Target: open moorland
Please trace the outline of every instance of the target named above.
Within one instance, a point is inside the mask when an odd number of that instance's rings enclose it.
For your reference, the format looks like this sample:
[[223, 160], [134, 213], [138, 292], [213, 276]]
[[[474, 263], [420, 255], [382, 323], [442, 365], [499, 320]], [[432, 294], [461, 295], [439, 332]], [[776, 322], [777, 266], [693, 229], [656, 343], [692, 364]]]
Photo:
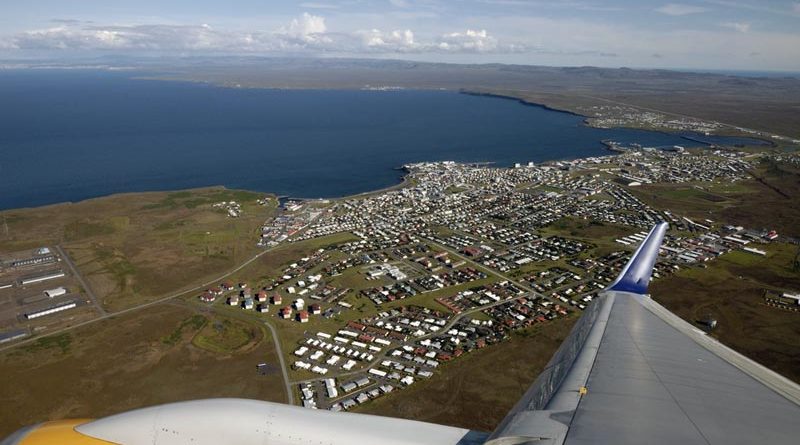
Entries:
[[[238, 265], [259, 251], [255, 245], [259, 227], [274, 211], [277, 202], [271, 198], [266, 205], [256, 204], [262, 194], [218, 188], [207, 188], [187, 191], [126, 194], [30, 209], [0, 211], [0, 251], [16, 251], [44, 246], [61, 246], [76, 265], [106, 310], [114, 311], [157, 299], [161, 296], [209, 280]], [[242, 205], [242, 214], [236, 218], [229, 217], [225, 210], [212, 206], [221, 201], [236, 201]]]
[[679, 184], [670, 183], [654, 184], [646, 184], [640, 187], [630, 189], [633, 194], [654, 207], [668, 209], [700, 220], [709, 219], [747, 227], [760, 228], [769, 227], [789, 236], [800, 238], [800, 170], [795, 166], [766, 159], [750, 171], [750, 179], [739, 182], [699, 183], [691, 182]]
[[[48, 419], [98, 417], [137, 407], [202, 397], [240, 397], [285, 402], [286, 397], [273, 342], [263, 327], [181, 305], [167, 304], [152, 305], [144, 311], [114, 317], [58, 335], [45, 337], [0, 354], [4, 384], [0, 386], [0, 401], [6, 408], [0, 418], [0, 436], [4, 436], [23, 426]], [[271, 366], [265, 376], [258, 372], [256, 366], [265, 362]]]

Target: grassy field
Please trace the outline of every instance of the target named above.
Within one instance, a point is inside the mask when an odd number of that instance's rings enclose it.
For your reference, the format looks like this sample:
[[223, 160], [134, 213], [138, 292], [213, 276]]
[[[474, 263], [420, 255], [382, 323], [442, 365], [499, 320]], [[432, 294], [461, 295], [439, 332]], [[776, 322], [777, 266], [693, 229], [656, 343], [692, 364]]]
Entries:
[[[511, 339], [498, 345], [476, 351], [443, 366], [431, 379], [421, 381], [402, 391], [396, 391], [386, 396], [357, 408], [357, 412], [397, 417], [437, 423], [485, 431], [492, 431], [533, 382], [566, 336], [577, 317], [573, 317], [539, 325], [513, 335]], [[497, 363], [503, 363], [499, 369]]]
[[[545, 236], [558, 236], [578, 240], [590, 247], [582, 256], [600, 257], [609, 253], [625, 250], [625, 246], [615, 242], [618, 238], [634, 234], [642, 230], [632, 227], [622, 226], [600, 221], [591, 221], [570, 217], [565, 217], [540, 230], [541, 234]], [[562, 260], [552, 264], [569, 270], [574, 268], [566, 264], [566, 261]]]
[[668, 209], [679, 215], [702, 219], [706, 218], [721, 222], [740, 225], [748, 228], [759, 229], [763, 228], [774, 229], [783, 234], [800, 238], [800, 170], [791, 166], [769, 162], [763, 162], [753, 171], [755, 178], [735, 183], [662, 184], [644, 185], [638, 188], [628, 188], [631, 192], [653, 207], [661, 209]]
[[[255, 365], [264, 361], [278, 367], [273, 344], [263, 331], [247, 326], [258, 337], [249, 341], [249, 347], [237, 346], [236, 336], [219, 335], [208, 332], [216, 323], [229, 324], [233, 330], [246, 326], [240, 322], [217, 316], [209, 316], [180, 305], [162, 304], [148, 308], [146, 313], [132, 313], [108, 319], [61, 335], [40, 338], [35, 341], [0, 354], [0, 369], [6, 384], [0, 385], [0, 401], [6, 408], [0, 418], [0, 436], [5, 436], [21, 426], [51, 419], [102, 416], [143, 406], [182, 400], [209, 397], [240, 397], [285, 402], [286, 396], [280, 372], [264, 376], [256, 374]], [[195, 346], [200, 336], [216, 348], [225, 348], [224, 353], [211, 352], [208, 348]]]
[[288, 265], [303, 257], [311, 254], [319, 249], [340, 244], [359, 239], [350, 233], [345, 232], [293, 243], [282, 244], [241, 270], [230, 279], [234, 281], [244, 281], [255, 289], [278, 276]]
[[798, 247], [793, 245], [774, 244], [763, 248], [769, 252], [766, 258], [743, 252], [735, 252], [722, 256], [719, 260], [709, 263], [708, 268], [693, 267], [682, 270], [672, 276], [654, 282], [651, 289], [653, 298], [689, 322], [694, 323], [711, 315], [718, 320], [718, 326], [711, 334], [728, 346], [795, 381], [800, 382], [800, 313], [787, 311], [766, 306], [763, 302], [764, 289], [789, 290], [800, 291], [800, 272], [792, 269], [792, 263]]
[[[255, 202], [262, 194], [218, 188], [207, 188], [187, 191], [126, 194], [31, 209], [0, 211], [0, 250], [11, 251], [40, 246], [61, 244], [72, 258], [104, 306], [113, 311], [150, 301], [199, 281], [212, 278], [242, 262], [256, 252], [257, 230], [266, 218], [275, 211], [276, 201], [267, 206], [260, 206]], [[222, 209], [214, 209], [211, 204], [232, 200], [242, 203], [243, 215], [239, 218], [229, 218]]]
[[224, 318], [216, 317], [205, 325], [203, 329], [192, 340], [193, 345], [206, 350], [222, 354], [232, 354], [249, 349], [259, 344], [264, 336], [263, 330], [245, 323]]

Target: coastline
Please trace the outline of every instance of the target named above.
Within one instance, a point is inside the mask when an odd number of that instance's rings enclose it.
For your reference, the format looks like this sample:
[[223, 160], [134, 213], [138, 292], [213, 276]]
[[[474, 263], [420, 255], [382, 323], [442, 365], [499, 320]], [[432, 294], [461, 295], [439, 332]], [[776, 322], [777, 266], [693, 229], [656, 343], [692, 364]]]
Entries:
[[231, 188], [221, 184], [181, 189], [173, 189], [123, 192], [88, 198], [75, 201], [65, 201], [37, 206], [0, 209], [0, 218], [11, 212], [24, 211], [30, 211], [52, 207], [70, 206], [86, 202], [142, 195], [166, 194], [186, 192], [196, 192], [220, 190], [225, 191], [236, 191], [257, 194], [276, 199], [281, 199], [307, 201], [344, 201], [352, 199], [357, 199], [373, 195], [401, 189], [413, 184], [411, 177], [411, 171], [405, 166], [394, 168], [404, 172], [399, 183], [385, 187], [354, 194], [327, 198], [312, 197], [280, 196], [273, 192], [268, 192], [245, 189]]
[[[472, 96], [496, 98], [515, 101], [525, 106], [530, 106], [544, 109], [550, 111], [561, 113], [584, 118], [584, 124], [591, 126], [588, 121], [591, 117], [573, 111], [557, 108], [541, 103], [534, 102], [518, 97], [506, 94], [487, 92], [468, 90], [470, 89], [460, 89], [458, 93]], [[630, 128], [628, 127], [615, 127], [618, 128]]]
[[[701, 143], [710, 146], [715, 144], [703, 142], [684, 135], [682, 131], [662, 128], [649, 128], [633, 125], [617, 125], [609, 127], [605, 127], [594, 125], [592, 121], [597, 116], [589, 116], [573, 111], [548, 105], [544, 103], [534, 102], [514, 95], [502, 93], [496, 93], [489, 91], [478, 91], [467, 89], [462, 89], [458, 91], [461, 94], [482, 97], [488, 97], [515, 101], [523, 105], [536, 107], [551, 111], [570, 115], [583, 118], [583, 124], [588, 127], [594, 128], [611, 129], [630, 129], [654, 132], [671, 135], [675, 135], [693, 142]], [[777, 148], [781, 146], [773, 140], [761, 136], [749, 134], [736, 130], [731, 125], [713, 134], [713, 136], [728, 137], [738, 137], [764, 141], [769, 148]], [[634, 104], [632, 107], [637, 108]]]

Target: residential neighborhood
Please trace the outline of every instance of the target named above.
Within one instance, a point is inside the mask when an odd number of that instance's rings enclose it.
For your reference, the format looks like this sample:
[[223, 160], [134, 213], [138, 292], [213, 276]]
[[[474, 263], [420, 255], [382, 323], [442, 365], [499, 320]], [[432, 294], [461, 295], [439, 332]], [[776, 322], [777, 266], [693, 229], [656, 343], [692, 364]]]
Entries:
[[[581, 313], [616, 276], [654, 223], [664, 220], [672, 225], [654, 274], [654, 280], [691, 265], [701, 265], [731, 251], [763, 256], [763, 246], [782, 237], [775, 230], [736, 226], [648, 205], [637, 190], [643, 184], [689, 184], [703, 194], [721, 184], [733, 184], [748, 177], [754, 158], [745, 152], [713, 150], [695, 151], [627, 148], [619, 154], [538, 165], [528, 164], [507, 168], [449, 162], [420, 163], [405, 166], [413, 185], [394, 190], [330, 202], [287, 201], [275, 219], [264, 224], [260, 245], [309, 243], [345, 233], [350, 237], [298, 257], [267, 279], [254, 283], [222, 283], [199, 296], [208, 305], [217, 302], [264, 317], [290, 342], [284, 350], [293, 389], [308, 409], [347, 410], [432, 377], [442, 366], [469, 353], [506, 340], [515, 331]], [[566, 219], [604, 227], [622, 227], [593, 240], [556, 227]], [[771, 301], [789, 301], [775, 296]]]

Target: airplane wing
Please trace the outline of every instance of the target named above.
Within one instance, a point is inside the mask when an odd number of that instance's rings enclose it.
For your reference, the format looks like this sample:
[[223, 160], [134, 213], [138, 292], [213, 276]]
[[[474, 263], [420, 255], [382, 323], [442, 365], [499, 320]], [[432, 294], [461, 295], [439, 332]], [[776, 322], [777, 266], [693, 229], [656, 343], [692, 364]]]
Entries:
[[489, 434], [460, 428], [408, 420], [353, 413], [337, 413], [257, 400], [225, 398], [198, 400], [173, 403], [134, 410], [94, 420], [84, 419], [47, 422], [22, 429], [2, 441], [0, 445], [227, 445], [450, 445], [482, 445]]
[[648, 445], [737, 444], [796, 444], [800, 438], [800, 386], [729, 349], [660, 306], [645, 294], [667, 225], [659, 224], [653, 229], [612, 285], [588, 307], [547, 367], [491, 436], [475, 431], [421, 422], [350, 413], [334, 413], [259, 401], [238, 399], [215, 399], [181, 402], [136, 410], [98, 419], [48, 422], [23, 429], [2, 441], [0, 445], [184, 444], [201, 445], [285, 445], [302, 444], [349, 445], [354, 444], [477, 445], [644, 444]]
[[585, 312], [541, 375], [487, 441], [487, 445], [544, 444], [786, 444], [800, 444], [800, 386], [726, 347], [676, 316], [647, 296], [647, 286], [668, 224], [662, 223], [654, 227], [619, 276]]

